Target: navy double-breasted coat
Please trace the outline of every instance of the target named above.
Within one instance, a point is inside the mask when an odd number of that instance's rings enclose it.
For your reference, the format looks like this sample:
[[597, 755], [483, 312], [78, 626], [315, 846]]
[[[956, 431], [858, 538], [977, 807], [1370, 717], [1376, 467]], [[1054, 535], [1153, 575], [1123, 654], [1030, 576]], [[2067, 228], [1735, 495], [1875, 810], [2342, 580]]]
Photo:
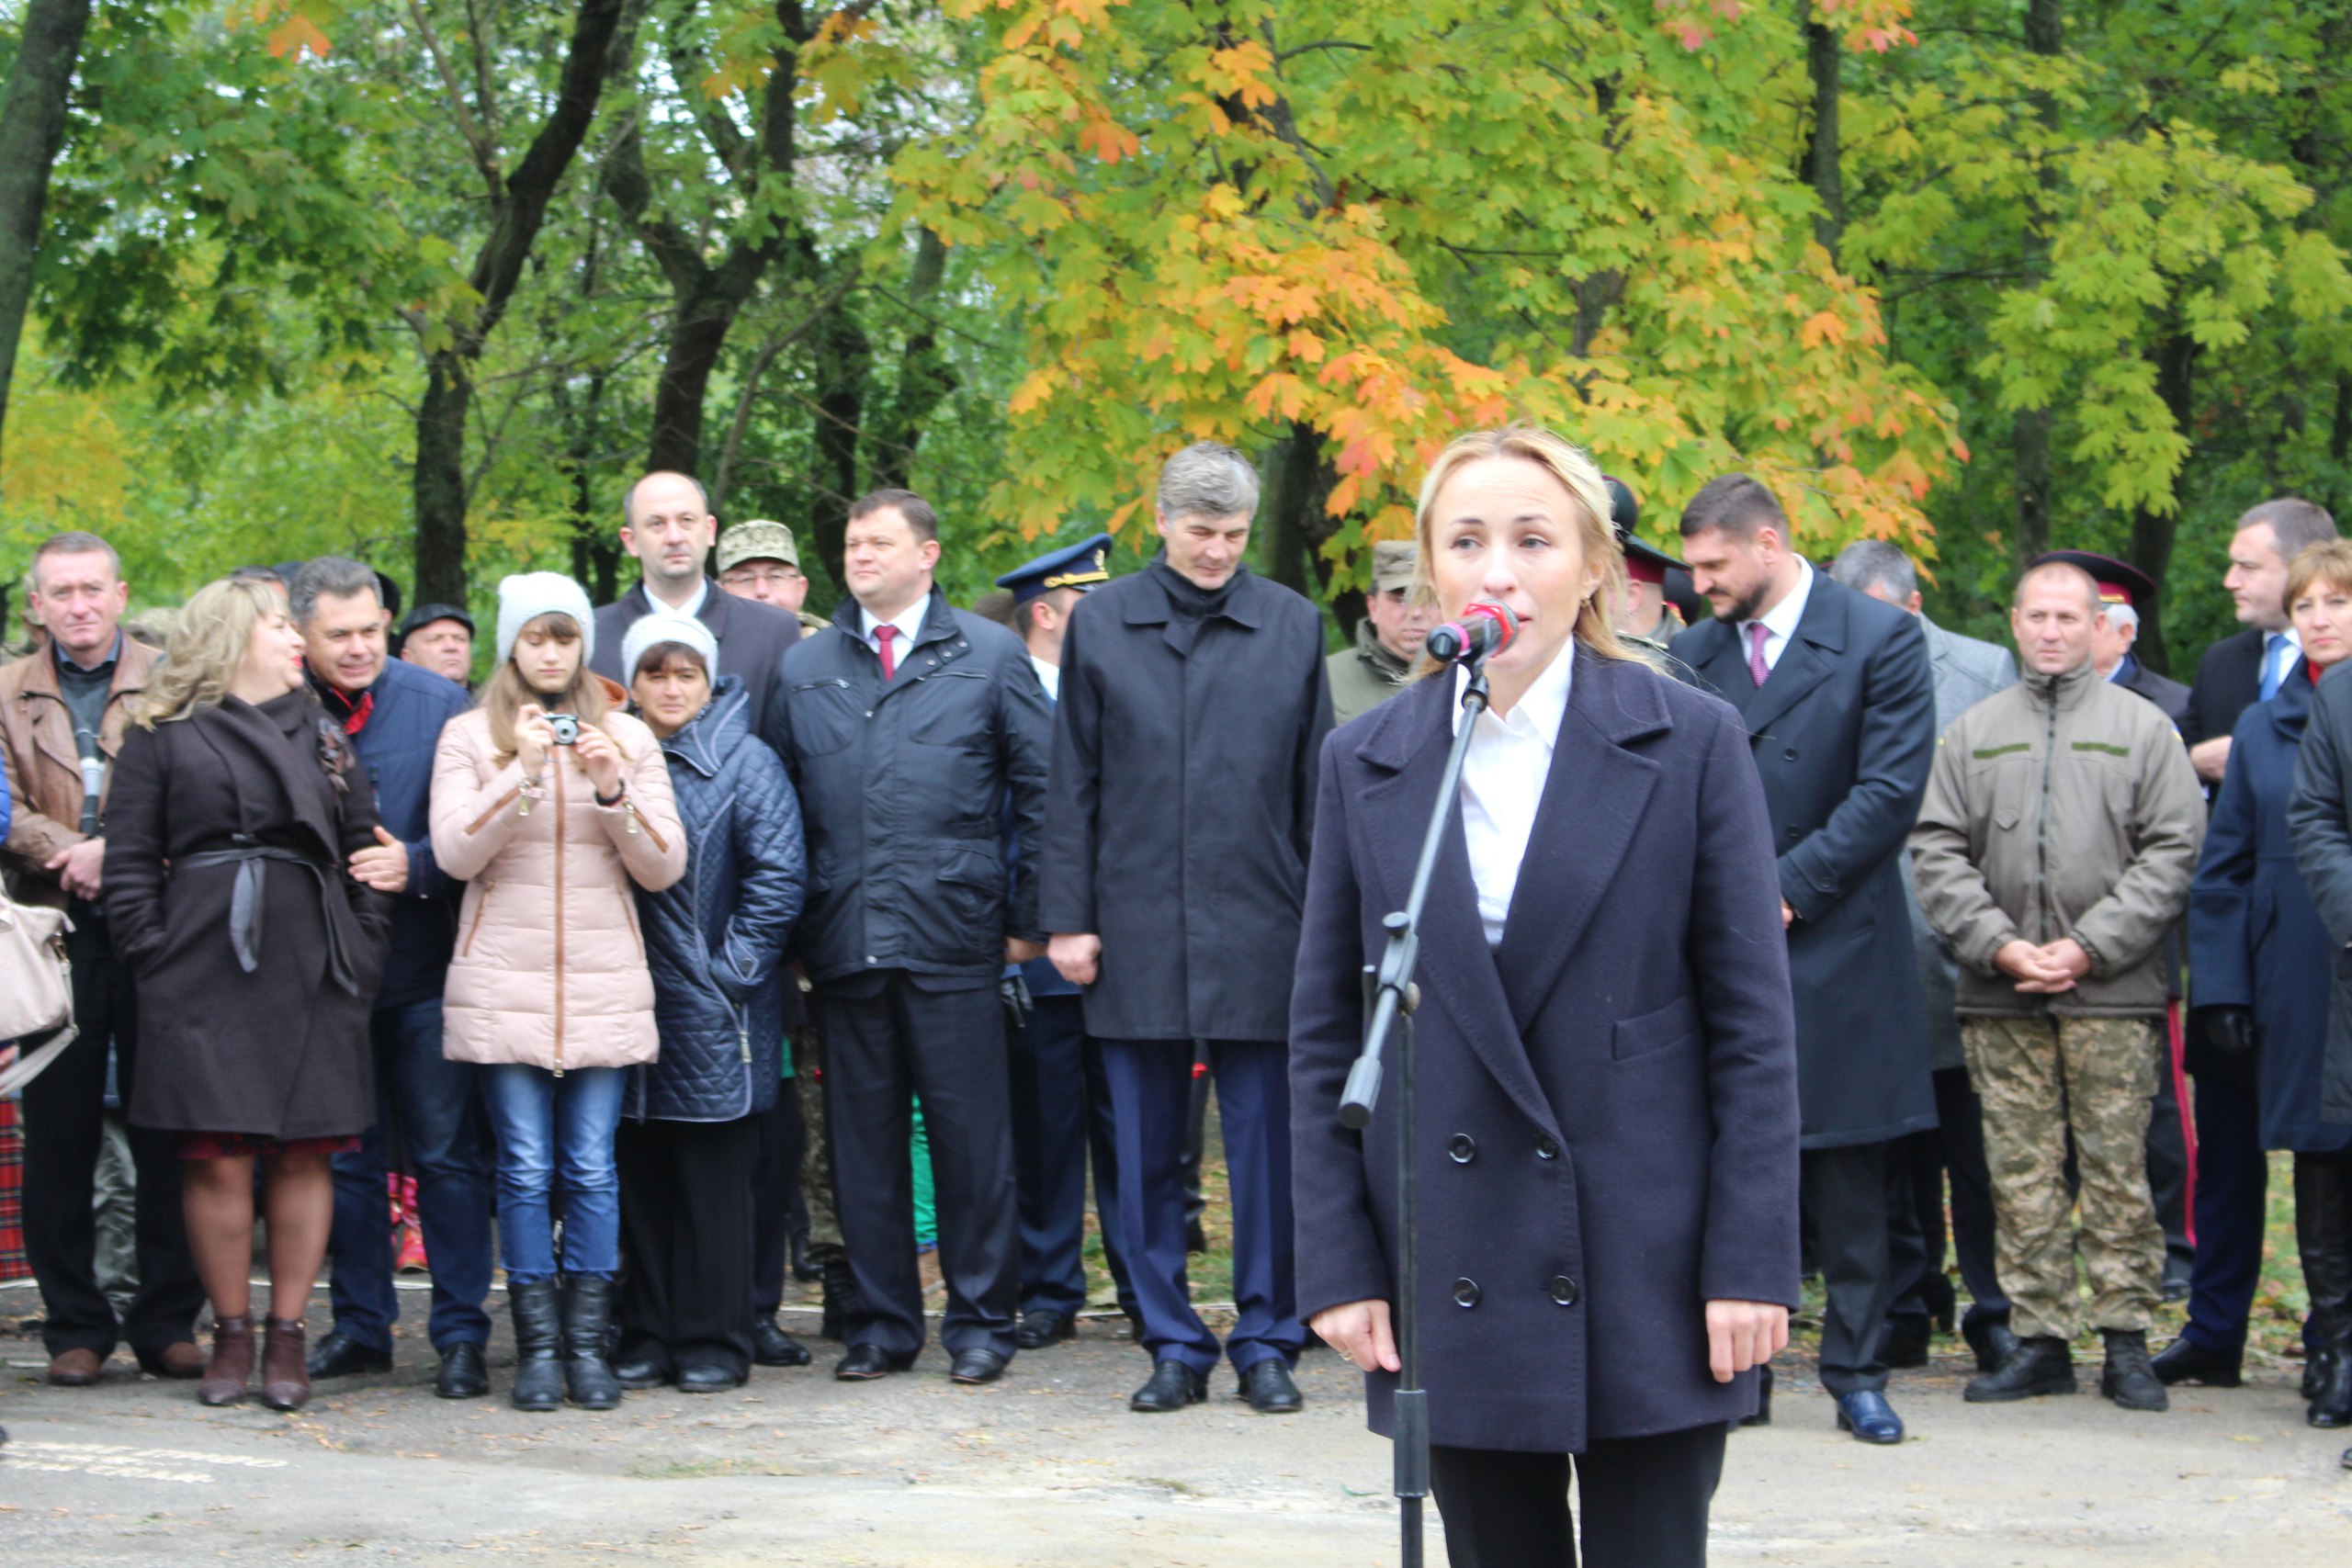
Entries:
[[1724, 696], [1740, 712], [1768, 805], [1781, 896], [1796, 913], [1787, 939], [1798, 1028], [1804, 1147], [1834, 1147], [1885, 1141], [1936, 1125], [1925, 1011], [1910, 925], [1912, 900], [1899, 853], [1919, 812], [1938, 735], [1927, 642], [1915, 617], [1816, 573], [1798, 626], [1763, 686], [1754, 683], [1736, 626], [1711, 620], [1677, 637], [1671, 649], [1702, 688]]
[[[1489, 950], [1480, 923], [1458, 801], [1432, 878], [1417, 973], [1421, 1347], [1434, 1441], [1444, 1446], [1579, 1452], [1592, 1440], [1677, 1431], [1754, 1412], [1756, 1375], [1713, 1381], [1703, 1313], [1708, 1299], [1798, 1303], [1798, 1119], [1792, 1010], [1770, 830], [1744, 728], [1728, 706], [1635, 664], [1578, 651], [1557, 746], [1499, 947]], [[1383, 951], [1382, 916], [1402, 907], [1449, 746], [1453, 682], [1429, 680], [1335, 732], [1326, 745], [1292, 1018], [1294, 1179], [1301, 1315], [1352, 1301], [1396, 1297], [1397, 1096], [1394, 1077], [1363, 1134], [1340, 1127], [1337, 1105], [1364, 1024], [1361, 971]], [[1395, 1378], [1374, 1371], [1367, 1382], [1372, 1427], [1386, 1433]]]

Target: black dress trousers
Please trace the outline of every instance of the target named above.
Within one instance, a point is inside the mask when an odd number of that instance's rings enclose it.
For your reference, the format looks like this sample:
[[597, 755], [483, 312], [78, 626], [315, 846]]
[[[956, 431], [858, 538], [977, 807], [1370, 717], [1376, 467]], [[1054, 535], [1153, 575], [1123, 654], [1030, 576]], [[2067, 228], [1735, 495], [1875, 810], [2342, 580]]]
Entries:
[[754, 1256], [754, 1175], [759, 1160], [763, 1119], [756, 1114], [719, 1122], [623, 1120], [616, 1133], [624, 1271], [620, 1305], [626, 1354], [658, 1344], [666, 1349], [673, 1370], [710, 1366], [745, 1377], [751, 1369]]
[[1894, 1292], [1890, 1250], [1891, 1144], [1883, 1142], [1802, 1151], [1799, 1185], [1810, 1254], [1821, 1271], [1826, 1297], [1818, 1371], [1822, 1386], [1834, 1395], [1885, 1388], [1889, 1372], [1883, 1359], [1885, 1321]]
[[[1441, 1514], [1451, 1568], [1577, 1568], [1579, 1535], [1585, 1568], [1704, 1568], [1709, 1513], [1723, 1469], [1727, 1427], [1713, 1425], [1651, 1437], [1596, 1440], [1580, 1455], [1431, 1447], [1431, 1487]], [[1571, 1464], [1580, 1485], [1583, 1516], [1580, 1531], [1568, 1503]]]
[[823, 1042], [823, 1094], [835, 1176], [839, 1223], [857, 1299], [843, 1329], [845, 1343], [873, 1345], [890, 1356], [911, 1356], [922, 1348], [926, 1333], [915, 1233], [910, 1145], [912, 1101], [921, 1099], [935, 1183], [941, 1269], [948, 1292], [940, 1340], [952, 1354], [984, 1348], [1010, 1359], [1015, 1353], [1021, 1263], [1005, 1021], [993, 978], [967, 985], [885, 969], [819, 987], [815, 1010]]
[[84, 1348], [105, 1358], [120, 1337], [143, 1360], [151, 1360], [173, 1343], [189, 1340], [205, 1297], [185, 1237], [176, 1134], [130, 1125], [129, 1135], [135, 1168], [135, 1247], [139, 1288], [121, 1325], [96, 1280], [94, 1189], [102, 1137], [108, 1042], [115, 1043], [120, 1101], [130, 1104], [138, 1064], [136, 991], [131, 971], [113, 955], [107, 924], [94, 911], [81, 905], [66, 939], [79, 1035], [23, 1092], [24, 1155], [24, 1225], [28, 1256], [44, 1303], [46, 1348], [51, 1356]]

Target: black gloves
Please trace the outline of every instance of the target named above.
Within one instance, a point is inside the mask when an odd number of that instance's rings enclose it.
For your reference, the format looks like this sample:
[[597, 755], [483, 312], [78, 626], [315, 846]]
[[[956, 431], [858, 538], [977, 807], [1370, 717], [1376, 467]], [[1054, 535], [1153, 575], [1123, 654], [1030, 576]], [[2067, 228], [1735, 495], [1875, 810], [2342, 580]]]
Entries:
[[2256, 1042], [2254, 1014], [2250, 1008], [2237, 1005], [2213, 1005], [2191, 1009], [2192, 1022], [2210, 1047], [2223, 1055], [2241, 1059], [2251, 1058], [2256, 1049]]

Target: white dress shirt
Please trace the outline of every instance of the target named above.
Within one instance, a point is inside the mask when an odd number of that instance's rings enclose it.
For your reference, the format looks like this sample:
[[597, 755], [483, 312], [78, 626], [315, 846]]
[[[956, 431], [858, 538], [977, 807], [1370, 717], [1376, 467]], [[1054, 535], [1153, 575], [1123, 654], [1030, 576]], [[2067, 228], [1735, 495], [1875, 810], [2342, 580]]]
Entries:
[[691, 618], [697, 618], [710, 591], [709, 579], [698, 576], [691, 600], [682, 605], [671, 606], [650, 589], [650, 584], [646, 585], [646, 597], [650, 604], [661, 608], [673, 609], [676, 613]]
[[1057, 665], [1037, 658], [1033, 653], [1031, 661], [1050, 701], [1057, 702], [1059, 673]]
[[[1814, 582], [1814, 569], [1799, 557], [1800, 577], [1796, 586], [1775, 606], [1759, 619], [1768, 631], [1763, 655], [1768, 671], [1774, 669], [1802, 619]], [[1747, 622], [1739, 626], [1739, 650], [1742, 662], [1747, 662], [1753, 637], [1747, 627], [1759, 622]]]
[[[2266, 688], [2275, 694], [2301, 651], [2299, 631], [2290, 626], [2274, 634], [2267, 634], [2264, 642], [2262, 661], [2258, 671], [2258, 691]], [[2269, 638], [2274, 636], [2284, 637], [2283, 643], [2273, 644]]]
[[[1465, 756], [1461, 789], [1464, 829], [1482, 925], [1490, 946], [1500, 943], [1521, 868], [1543, 796], [1571, 687], [1574, 642], [1570, 638], [1505, 716], [1489, 710], [1480, 713]], [[1467, 680], [1466, 671], [1456, 671], [1454, 728], [1458, 735], [1462, 714], [1458, 700]]]
[[897, 626], [899, 635], [895, 638], [891, 656], [894, 669], [903, 667], [906, 657], [913, 647], [928, 611], [930, 601], [926, 595], [886, 623], [862, 607], [859, 612], [864, 641], [879, 655], [882, 642], [875, 634], [876, 626], [886, 624]]

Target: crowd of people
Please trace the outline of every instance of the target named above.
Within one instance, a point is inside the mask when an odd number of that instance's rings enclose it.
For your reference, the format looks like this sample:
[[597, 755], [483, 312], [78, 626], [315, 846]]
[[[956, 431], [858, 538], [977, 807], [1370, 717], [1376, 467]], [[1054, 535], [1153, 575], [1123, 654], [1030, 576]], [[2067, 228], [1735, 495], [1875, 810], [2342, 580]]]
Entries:
[[[1155, 559], [1114, 579], [1104, 535], [1024, 563], [973, 610], [941, 591], [939, 519], [919, 494], [880, 490], [849, 509], [839, 609], [817, 618], [788, 528], [718, 523], [692, 477], [656, 472], [629, 488], [619, 537], [640, 579], [609, 605], [551, 571], [505, 578], [486, 659], [462, 606], [401, 607], [390, 578], [342, 557], [239, 571], [194, 593], [156, 647], [125, 624], [131, 588], [103, 537], [59, 534], [28, 562], [35, 650], [0, 670], [6, 865], [14, 898], [68, 909], [78, 1038], [23, 1090], [25, 1227], [54, 1383], [95, 1385], [116, 1346], [211, 1403], [300, 1408], [316, 1380], [389, 1369], [402, 1247], [429, 1262], [436, 1393], [488, 1394], [489, 1296], [503, 1269], [521, 1409], [613, 1408], [632, 1387], [717, 1391], [812, 1356], [776, 1319], [787, 1271], [821, 1283], [842, 1381], [905, 1373], [927, 1345], [914, 1150], [931, 1172], [948, 1376], [978, 1385], [1076, 1330], [1089, 1193], [1119, 1303], [1151, 1365], [1131, 1408], [1170, 1413], [1204, 1398], [1220, 1360], [1257, 1412], [1299, 1410], [1295, 1362], [1318, 1337], [1387, 1378], [1379, 1193], [1345, 1171], [1329, 1068], [1360, 1020], [1360, 976], [1419, 837], [1390, 790], [1442, 761], [1448, 704], [1421, 647], [1432, 625], [1482, 593], [1509, 602], [1546, 665], [1498, 664], [1451, 842], [1494, 963], [1453, 1002], [1499, 1089], [1425, 1122], [1433, 1158], [1464, 1168], [1524, 1137], [1538, 1178], [1586, 1184], [1574, 1247], [1538, 1268], [1549, 1307], [1591, 1306], [1590, 1427], [1492, 1406], [1465, 1447], [1580, 1451], [1614, 1422], [1760, 1423], [1802, 1258], [1824, 1284], [1818, 1375], [1855, 1438], [1902, 1441], [1887, 1379], [1957, 1326], [1978, 1361], [1971, 1402], [2073, 1392], [2075, 1336], [2102, 1335], [2101, 1393], [2130, 1410], [2163, 1410], [2171, 1384], [2239, 1382], [2261, 1258], [2267, 1151], [2292, 1151], [2311, 1424], [2352, 1427], [2352, 685], [2321, 678], [2352, 651], [2352, 546], [2313, 503], [2274, 500], [2239, 520], [2225, 581], [2245, 629], [2209, 649], [2185, 687], [2132, 655], [2144, 575], [2080, 550], [2021, 563], [2009, 652], [1929, 622], [1913, 561], [1879, 540], [1808, 562], [1768, 485], [1730, 474], [1689, 502], [1677, 557], [1635, 537], [1635, 498], [1556, 436], [1506, 431], [1460, 442], [1429, 476], [1414, 540], [1378, 543], [1352, 645], [1329, 653], [1320, 610], [1246, 565], [1259, 477], [1231, 448], [1188, 446], [1160, 474]], [[1628, 1317], [1615, 1223], [1656, 1224], [1681, 1179], [1610, 1195], [1649, 1156], [1605, 1116], [1547, 1100], [1545, 1052], [1615, 1062], [1576, 1098], [1654, 1095], [1694, 1041], [1751, 1076], [1679, 1226], [1747, 1225], [1680, 1317]], [[1203, 1111], [1215, 1092], [1230, 1187], [1234, 1321], [1221, 1337], [1193, 1301]], [[110, 1095], [127, 1113], [135, 1175], [136, 1291], [120, 1314], [99, 1280], [93, 1201]], [[1647, 950], [1606, 876], [1663, 834], [1697, 857], [1658, 915], [1689, 948]], [[1505, 1294], [1438, 1264], [1431, 1300], [1451, 1310]], [[1693, 967], [1697, 990], [1625, 1003], [1653, 964]], [[266, 1218], [268, 1299], [258, 1335], [249, 1285], [257, 1213]], [[2166, 1294], [2188, 1296], [2188, 1327], [2158, 1354], [2146, 1342]], [[1784, 933], [1760, 969], [1740, 922], [1751, 902]], [[306, 1308], [330, 1258], [333, 1328], [308, 1344]], [[1534, 1055], [1532, 1077], [1472, 1038], [1488, 1023]], [[1729, 752], [1739, 776], [1642, 803]], [[1645, 761], [1639, 739], [1672, 729], [1684, 750]]]

